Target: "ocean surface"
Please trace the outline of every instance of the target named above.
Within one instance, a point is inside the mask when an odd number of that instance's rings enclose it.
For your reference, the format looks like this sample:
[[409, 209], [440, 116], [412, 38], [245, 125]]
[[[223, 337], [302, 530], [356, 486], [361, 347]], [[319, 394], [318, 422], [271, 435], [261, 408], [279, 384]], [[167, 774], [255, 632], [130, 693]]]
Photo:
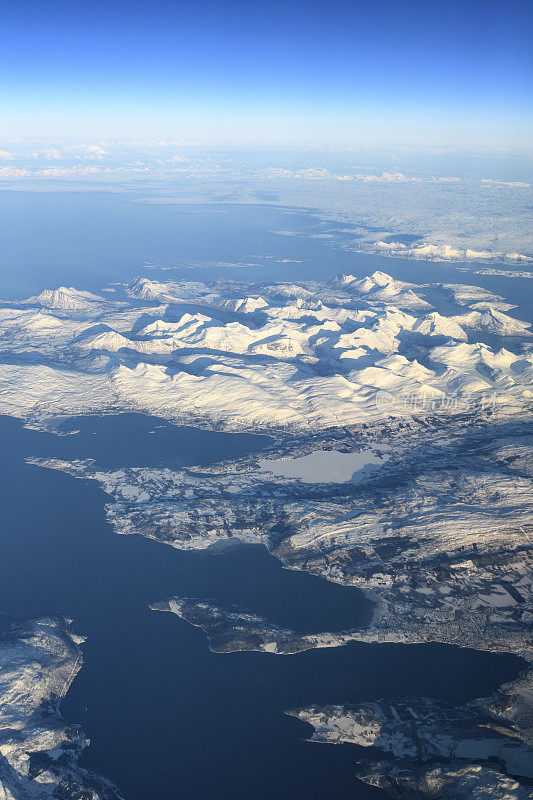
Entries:
[[[92, 742], [81, 759], [84, 765], [115, 781], [128, 800], [203, 800], [295, 798], [380, 798], [384, 794], [353, 780], [353, 765], [358, 748], [307, 743], [310, 727], [282, 712], [296, 706], [411, 695], [427, 696], [461, 702], [488, 694], [518, 673], [523, 662], [513, 657], [435, 644], [407, 646], [357, 644], [287, 656], [259, 653], [213, 654], [203, 632], [171, 614], [150, 611], [148, 604], [177, 594], [237, 605], [302, 631], [338, 630], [368, 621], [372, 608], [359, 592], [285, 569], [260, 546], [238, 546], [219, 552], [183, 552], [138, 536], [117, 536], [104, 519], [106, 496], [96, 483], [24, 463], [26, 457], [94, 458], [99, 467], [204, 465], [262, 450], [270, 440], [259, 435], [217, 433], [177, 427], [139, 414], [71, 420], [62, 427], [66, 437], [24, 429], [18, 420], [0, 417], [2, 508], [0, 527], [0, 612], [21, 617], [60, 614], [73, 619], [73, 629], [88, 638], [83, 646], [84, 664], [61, 707], [67, 721], [80, 724]], [[379, 268], [405, 280], [477, 283], [504, 295], [519, 306], [516, 316], [531, 320], [531, 281], [472, 275], [450, 266], [355, 255], [342, 250], [342, 232], [329, 239], [311, 238], [318, 230], [325, 234], [339, 225], [320, 222], [313, 213], [260, 206], [189, 206], [147, 203], [131, 193], [54, 192], [0, 192], [0, 235], [5, 244], [0, 255], [0, 296], [21, 298], [61, 284], [95, 291], [143, 275], [157, 279], [326, 280], [343, 271], [360, 276]], [[171, 266], [171, 270], [145, 268], [147, 263]]]

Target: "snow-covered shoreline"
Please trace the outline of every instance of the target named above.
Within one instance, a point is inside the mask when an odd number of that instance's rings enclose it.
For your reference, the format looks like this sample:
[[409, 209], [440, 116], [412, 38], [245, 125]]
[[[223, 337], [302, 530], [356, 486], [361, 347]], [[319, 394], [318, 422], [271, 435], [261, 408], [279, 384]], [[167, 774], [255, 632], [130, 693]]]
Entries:
[[[203, 599], [161, 598], [152, 608], [171, 611], [206, 631], [216, 652], [251, 650], [288, 655], [310, 648], [337, 647], [350, 641], [405, 644], [435, 641], [492, 652], [513, 653], [533, 663], [530, 632], [533, 589], [530, 536], [533, 531], [533, 351], [529, 324], [515, 319], [505, 298], [467, 284], [407, 284], [379, 271], [362, 279], [347, 274], [326, 283], [251, 284], [137, 281], [128, 287], [129, 299], [118, 302], [66, 287], [0, 308], [0, 352], [11, 354], [7, 363], [0, 363], [0, 411], [23, 419], [27, 425], [53, 428], [59, 420], [73, 415], [142, 411], [170, 421], [221, 430], [275, 433], [275, 441], [260, 457], [293, 460], [332, 449], [344, 454], [388, 452], [355, 482], [333, 480], [326, 474], [313, 482], [267, 471], [255, 455], [194, 468], [146, 467], [100, 468], [90, 461], [31, 458], [36, 467], [60, 470], [76, 478], [96, 480], [107, 494], [106, 517], [118, 534], [139, 534], [179, 549], [201, 550], [233, 540], [264, 545], [284, 566], [362, 590], [376, 605], [370, 626], [346, 631], [302, 635], [243, 610], [219, 608]], [[518, 740], [526, 742], [531, 727], [522, 708], [531, 690], [526, 678], [504, 692]], [[526, 797], [520, 785], [515, 795], [501, 769], [490, 767], [484, 797]], [[388, 787], [386, 761], [359, 770], [363, 780]], [[477, 770], [475, 757], [457, 770], [457, 798]], [[430, 294], [440, 293], [455, 311], [450, 316], [437, 313]], [[425, 766], [410, 782], [421, 792], [427, 776]], [[483, 342], [484, 335], [499, 338], [499, 348]], [[444, 787], [451, 775], [438, 777]]]

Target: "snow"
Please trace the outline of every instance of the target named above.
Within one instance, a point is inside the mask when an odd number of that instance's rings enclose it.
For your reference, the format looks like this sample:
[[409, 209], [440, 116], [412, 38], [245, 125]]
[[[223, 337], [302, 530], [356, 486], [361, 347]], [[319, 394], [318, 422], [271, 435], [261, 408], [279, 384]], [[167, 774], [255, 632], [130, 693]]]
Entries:
[[[78, 767], [77, 758], [88, 742], [81, 731], [66, 724], [58, 712], [58, 700], [63, 698], [81, 666], [80, 637], [72, 634], [66, 622], [51, 618], [14, 623], [4, 618], [0, 631], [0, 798], [7, 800], [36, 800], [64, 796], [65, 787], [70, 787], [68, 796], [86, 797], [92, 800], [122, 800], [109, 782]], [[32, 755], [48, 755], [53, 766], [30, 771]]]
[[[0, 365], [0, 411], [29, 419], [64, 414], [115, 409], [145, 411], [176, 421], [198, 421], [236, 431], [249, 427], [268, 429], [319, 429], [374, 420], [386, 414], [406, 416], [427, 411], [420, 403], [415, 410], [406, 398], [429, 398], [433, 401], [453, 394], [468, 403], [484, 400], [488, 392], [500, 392], [494, 402], [500, 409], [524, 407], [532, 400], [533, 350], [527, 343], [519, 357], [508, 350], [466, 340], [466, 330], [501, 336], [529, 336], [529, 326], [501, 310], [502, 299], [485, 290], [460, 284], [439, 287], [452, 294], [456, 303], [470, 306], [468, 313], [448, 317], [429, 310], [414, 291], [418, 288], [378, 270], [368, 277], [340, 276], [329, 283], [247, 285], [247, 295], [239, 283], [227, 285], [136, 279], [128, 289], [130, 297], [153, 304], [142, 307], [115, 306], [88, 292], [61, 287], [10, 308], [5, 302], [0, 311], [0, 338], [3, 348], [22, 355], [16, 365]], [[381, 403], [383, 391], [391, 396], [386, 409]], [[454, 413], [455, 401], [440, 413]], [[199, 314], [198, 305], [213, 310]], [[446, 344], [438, 344], [434, 337], [444, 337]], [[476, 308], [490, 301], [489, 308]]]
[[370, 276], [358, 281], [351, 275], [341, 275], [335, 280], [339, 285], [346, 288], [351, 292], [372, 301], [389, 302], [401, 308], [417, 309], [430, 308], [430, 304], [425, 301], [414, 293], [408, 284], [395, 280], [389, 275], [380, 271], [376, 271]]
[[[529, 337], [529, 326], [507, 313], [511, 308], [504, 299], [477, 287], [459, 284], [439, 286], [465, 313], [438, 315], [420, 295], [433, 287], [409, 285], [379, 270], [365, 279], [345, 275], [329, 283], [255, 285], [136, 280], [128, 290], [132, 304], [113, 305], [94, 294], [64, 287], [0, 308], [0, 335], [3, 349], [18, 355], [16, 363], [0, 364], [0, 411], [33, 422], [66, 414], [136, 410], [173, 420], [235, 430], [280, 430], [312, 436], [298, 452], [204, 470], [126, 469], [105, 472], [83, 462], [33, 461], [78, 477], [98, 480], [109, 496], [106, 512], [117, 533], [139, 533], [185, 550], [203, 549], [237, 535], [242, 541], [265, 544], [288, 568], [313, 570], [327, 579], [361, 588], [379, 600], [379, 610], [370, 629], [297, 637], [254, 616], [233, 612], [233, 623], [263, 631], [257, 649], [280, 654], [315, 647], [334, 647], [350, 641], [440, 641], [527, 656], [531, 649], [525, 634], [532, 615], [505, 586], [529, 600], [533, 586], [524, 541], [532, 525], [530, 450], [525, 442], [520, 450], [509, 436], [483, 454], [463, 437], [464, 405], [414, 406], [400, 399], [482, 398], [496, 392], [495, 409], [503, 430], [515, 412], [527, 412], [533, 398], [533, 350], [527, 340], [517, 353], [508, 346], [473, 341], [476, 331], [500, 337]], [[61, 695], [75, 671], [71, 649], [80, 640], [70, 638], [63, 666], [48, 658], [51, 633], [41, 626], [32, 658], [19, 642], [16, 653], [0, 648], [0, 677], [4, 736], [0, 738], [0, 752], [23, 776], [30, 753], [59, 747], [65, 732], [60, 727], [29, 729], [27, 720], [54, 686]], [[419, 742], [397, 727], [399, 716], [394, 706], [390, 719], [379, 713], [361, 718], [341, 707], [327, 717], [314, 708], [322, 740], [355, 742], [365, 747], [382, 746], [397, 757], [411, 757]], [[441, 756], [483, 759], [493, 754], [517, 774], [524, 770], [523, 751], [480, 735], [457, 738], [434, 727], [425, 744]], [[499, 785], [515, 797], [506, 777], [483, 766], [454, 767], [431, 778], [436, 786], [488, 787], [485, 797]], [[386, 431], [391, 448], [357, 440], [366, 429]], [[218, 622], [229, 615], [204, 604], [199, 610]], [[416, 414], [429, 418], [427, 439], [420, 436]], [[184, 614], [184, 606], [176, 599], [169, 610]], [[498, 436], [498, 426], [487, 425], [487, 436]], [[420, 730], [422, 714], [408, 711]], [[332, 427], [340, 449], [330, 450]], [[5, 730], [22, 734], [23, 747]], [[278, 532], [282, 513], [286, 532]], [[54, 643], [56, 659], [62, 643]]]
[[36, 414], [51, 416], [61, 413], [78, 414], [105, 410], [113, 403], [112, 388], [106, 376], [88, 375], [73, 370], [57, 369], [42, 365], [14, 365], [0, 364], [0, 412], [18, 417], [29, 418]]
[[416, 322], [412, 330], [427, 336], [443, 336], [460, 341], [467, 341], [467, 335], [461, 326], [461, 318], [452, 319], [442, 316], [436, 312], [431, 312]]
[[451, 318], [451, 324], [456, 324], [465, 328], [470, 328], [476, 330], [489, 332], [501, 336], [531, 336], [530, 323], [517, 320], [511, 317], [494, 307], [490, 306], [485, 311], [473, 311], [469, 314]]
[[258, 461], [262, 471], [269, 472], [276, 476], [283, 476], [291, 478], [298, 478], [308, 483], [327, 482], [337, 482], [356, 481], [361, 477], [361, 473], [367, 473], [369, 468], [375, 468], [383, 463], [384, 454], [376, 455], [370, 450], [354, 453], [341, 453], [334, 450], [319, 450], [301, 458], [291, 459], [265, 459]]

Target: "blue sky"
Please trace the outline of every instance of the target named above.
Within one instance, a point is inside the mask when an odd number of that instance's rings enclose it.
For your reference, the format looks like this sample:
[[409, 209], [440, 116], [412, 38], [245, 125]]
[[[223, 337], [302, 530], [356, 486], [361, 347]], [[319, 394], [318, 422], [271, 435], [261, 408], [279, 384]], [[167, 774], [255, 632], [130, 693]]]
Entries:
[[526, 148], [531, 131], [533, 3], [520, 0], [486, 1], [353, 0], [265, 2], [229, 0], [99, 2], [12, 0], [4, 5], [0, 42], [0, 122], [5, 136], [82, 136], [177, 136], [216, 139], [336, 143], [391, 141]]

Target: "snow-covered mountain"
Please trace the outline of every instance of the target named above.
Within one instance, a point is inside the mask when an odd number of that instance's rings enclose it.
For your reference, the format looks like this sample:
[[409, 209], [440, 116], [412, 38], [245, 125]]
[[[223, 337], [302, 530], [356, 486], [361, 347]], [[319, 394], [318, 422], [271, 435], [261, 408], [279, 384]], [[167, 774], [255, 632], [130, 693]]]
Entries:
[[413, 309], [429, 309], [431, 305], [414, 293], [410, 284], [396, 280], [391, 276], [381, 271], [376, 271], [372, 275], [359, 280], [350, 275], [339, 275], [335, 282], [349, 291], [372, 302], [381, 302], [390, 303], [400, 308]]
[[[468, 300], [471, 310], [449, 316], [427, 309], [411, 286], [379, 271], [364, 279], [343, 275], [328, 283], [246, 285], [205, 284], [190, 282], [157, 282], [137, 278], [128, 289], [133, 304], [116, 306], [91, 293], [63, 287], [29, 299], [26, 305], [0, 308], [0, 347], [21, 356], [17, 364], [0, 364], [0, 410], [23, 417], [106, 409], [111, 406], [146, 411], [174, 420], [198, 420], [236, 430], [250, 425], [266, 428], [324, 428], [380, 418], [385, 410], [376, 400], [383, 391], [392, 395], [386, 412], [396, 417], [427, 412], [423, 403], [453, 395], [454, 403], [432, 405], [429, 411], [450, 414], [490, 399], [500, 409], [524, 407], [532, 401], [533, 350], [527, 342], [519, 352], [475, 341], [475, 335], [529, 337], [529, 326], [496, 308], [475, 310], [476, 298], [487, 298], [487, 292], [473, 287], [453, 286], [460, 305]], [[449, 297], [450, 287], [440, 287]]]
[[35, 297], [28, 299], [27, 303], [34, 303], [44, 308], [68, 311], [92, 312], [97, 313], [99, 308], [107, 308], [118, 305], [102, 297], [87, 291], [78, 290], [72, 287], [61, 287], [52, 290], [50, 289], [45, 290]]

